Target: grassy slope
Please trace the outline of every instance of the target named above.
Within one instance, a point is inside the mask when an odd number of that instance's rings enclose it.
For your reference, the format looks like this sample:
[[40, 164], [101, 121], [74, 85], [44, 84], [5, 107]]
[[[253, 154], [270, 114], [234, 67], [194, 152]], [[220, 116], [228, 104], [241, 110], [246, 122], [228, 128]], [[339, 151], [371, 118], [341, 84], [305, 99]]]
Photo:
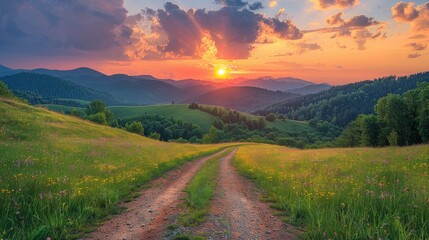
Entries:
[[83, 230], [89, 224], [95, 223], [114, 211], [120, 198], [129, 197], [131, 192], [151, 179], [174, 167], [199, 155], [218, 149], [224, 145], [198, 145], [166, 143], [152, 140], [120, 130], [98, 125], [85, 121], [13, 101], [0, 99], [0, 238], [15, 239], [45, 239], [49, 237], [56, 239], [66, 239]]
[[149, 114], [151, 115], [158, 114], [164, 116], [168, 118], [172, 117], [177, 120], [182, 120], [186, 122], [194, 123], [200, 126], [207, 133], [215, 118], [211, 115], [197, 110], [188, 109], [188, 105], [154, 105], [152, 106], [114, 106], [108, 108], [118, 117], [124, 119], [134, 119], [145, 114]]
[[367, 148], [343, 149], [300, 150], [268, 145], [241, 146], [234, 159], [234, 163], [242, 173], [254, 179], [268, 194], [270, 200], [274, 201], [274, 206], [285, 211], [288, 217], [287, 221], [295, 225], [306, 226], [305, 238], [310, 239], [429, 239], [429, 145], [425, 145], [400, 148], [383, 148], [379, 149]]
[[[215, 117], [207, 113], [201, 111], [189, 109], [187, 105], [155, 105], [151, 106], [117, 106], [107, 107], [118, 117], [124, 119], [134, 119], [145, 114], [159, 114], [169, 118], [172, 117], [175, 119], [181, 119], [184, 121], [194, 123], [202, 127], [203, 131], [208, 132], [209, 129], [215, 118]], [[275, 122], [267, 122], [267, 127], [276, 128], [280, 131], [286, 133], [315, 132], [315, 130], [309, 126], [307, 122], [288, 120], [283, 121], [279, 120]], [[62, 112], [69, 112], [74, 108], [83, 114], [85, 109], [73, 107], [50, 104], [44, 106], [53, 111]], [[253, 119], [257, 119], [260, 117], [246, 113], [241, 113]], [[222, 107], [208, 105], [203, 105], [206, 106], [222, 108]]]

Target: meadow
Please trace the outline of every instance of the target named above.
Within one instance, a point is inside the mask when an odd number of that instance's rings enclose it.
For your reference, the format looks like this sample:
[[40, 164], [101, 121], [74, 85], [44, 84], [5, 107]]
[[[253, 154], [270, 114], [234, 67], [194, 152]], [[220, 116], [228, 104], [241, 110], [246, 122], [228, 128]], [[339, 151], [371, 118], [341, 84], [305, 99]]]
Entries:
[[77, 237], [111, 214], [119, 212], [118, 203], [123, 200], [130, 200], [135, 196], [145, 183], [167, 171], [197, 157], [211, 153], [225, 147], [225, 145], [199, 145], [167, 143], [152, 140], [117, 129], [94, 124], [83, 120], [27, 105], [14, 100], [0, 99], [0, 239], [45, 239], [49, 236], [53, 239], [68, 239]]
[[240, 147], [234, 158], [234, 164], [242, 174], [250, 178], [268, 194], [265, 200], [271, 201], [274, 207], [281, 210], [286, 221], [295, 226], [302, 227], [304, 239], [429, 239], [429, 145], [423, 145], [410, 147], [335, 149], [305, 150], [292, 149], [284, 147], [258, 144]]

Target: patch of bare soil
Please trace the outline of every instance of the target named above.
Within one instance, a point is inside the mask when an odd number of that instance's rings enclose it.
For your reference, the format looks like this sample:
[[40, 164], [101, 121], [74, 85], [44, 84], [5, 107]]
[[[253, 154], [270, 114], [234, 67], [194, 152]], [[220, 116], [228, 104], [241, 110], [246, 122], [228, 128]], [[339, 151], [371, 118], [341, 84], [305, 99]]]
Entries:
[[82, 239], [117, 239], [121, 240], [142, 239], [162, 239], [167, 230], [167, 227], [172, 221], [169, 216], [176, 216], [182, 209], [176, 208], [180, 203], [184, 193], [182, 191], [188, 183], [194, 174], [195, 174], [205, 161], [224, 152], [225, 150], [217, 153], [186, 164], [180, 168], [169, 172], [163, 177], [156, 179], [150, 183], [150, 188], [146, 189], [141, 192], [141, 196], [133, 201], [127, 203], [123, 203], [122, 206], [127, 208], [127, 211], [114, 216], [103, 224], [96, 230]]

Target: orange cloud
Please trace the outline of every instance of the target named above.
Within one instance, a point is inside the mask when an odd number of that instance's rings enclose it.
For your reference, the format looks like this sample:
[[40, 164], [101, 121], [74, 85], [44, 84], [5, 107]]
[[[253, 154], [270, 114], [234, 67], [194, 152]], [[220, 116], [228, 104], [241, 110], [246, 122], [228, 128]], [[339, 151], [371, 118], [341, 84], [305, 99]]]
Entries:
[[417, 6], [412, 2], [404, 3], [406, 2], [397, 2], [392, 8], [392, 16], [396, 21], [410, 23], [412, 27], [412, 30], [416, 32], [421, 31], [429, 31], [429, 1], [421, 5]]
[[359, 0], [312, 0], [312, 2], [314, 2], [318, 8], [323, 9], [329, 8], [331, 7], [346, 8], [355, 6], [359, 4]]

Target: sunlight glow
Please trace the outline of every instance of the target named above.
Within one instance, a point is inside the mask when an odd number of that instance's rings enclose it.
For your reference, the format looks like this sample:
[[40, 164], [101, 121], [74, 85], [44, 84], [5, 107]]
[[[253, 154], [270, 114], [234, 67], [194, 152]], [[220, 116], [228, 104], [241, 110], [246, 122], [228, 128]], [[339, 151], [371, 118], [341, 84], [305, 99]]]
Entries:
[[224, 77], [226, 73], [226, 70], [223, 68], [219, 68], [216, 73], [218, 73], [216, 74], [220, 77]]

